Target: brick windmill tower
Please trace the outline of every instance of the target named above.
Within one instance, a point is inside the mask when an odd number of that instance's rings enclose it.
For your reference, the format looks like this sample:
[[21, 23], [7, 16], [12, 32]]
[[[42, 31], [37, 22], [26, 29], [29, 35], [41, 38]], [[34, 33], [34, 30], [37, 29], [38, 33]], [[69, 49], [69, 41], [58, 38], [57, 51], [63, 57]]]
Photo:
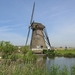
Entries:
[[51, 50], [51, 47], [49, 39], [47, 34], [46, 29], [44, 25], [40, 23], [32, 21], [33, 19], [34, 10], [35, 6], [35, 3], [34, 3], [32, 12], [30, 24], [27, 37], [26, 44], [27, 45], [28, 40], [30, 32], [31, 29], [32, 31], [32, 33], [30, 45], [30, 49], [35, 52], [35, 51], [38, 52], [42, 52], [44, 50], [42, 49], [47, 49], [47, 46], [49, 46]]

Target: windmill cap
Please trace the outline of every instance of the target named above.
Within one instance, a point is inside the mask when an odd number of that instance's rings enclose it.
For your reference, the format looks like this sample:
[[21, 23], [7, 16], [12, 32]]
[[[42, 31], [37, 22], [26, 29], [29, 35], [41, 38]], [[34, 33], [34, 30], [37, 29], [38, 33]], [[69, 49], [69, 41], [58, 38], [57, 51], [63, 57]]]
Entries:
[[31, 28], [34, 29], [44, 29], [45, 27], [43, 24], [35, 22], [34, 21], [31, 25]]

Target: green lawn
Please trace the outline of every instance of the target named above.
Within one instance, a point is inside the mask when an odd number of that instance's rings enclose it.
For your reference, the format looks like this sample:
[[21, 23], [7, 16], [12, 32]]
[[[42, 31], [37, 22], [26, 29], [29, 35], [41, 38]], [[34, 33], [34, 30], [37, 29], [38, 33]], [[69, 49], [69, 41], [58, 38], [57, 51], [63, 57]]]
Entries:
[[57, 53], [61, 53], [63, 55], [67, 53], [70, 53], [75, 54], [75, 50], [58, 50], [54, 51]]

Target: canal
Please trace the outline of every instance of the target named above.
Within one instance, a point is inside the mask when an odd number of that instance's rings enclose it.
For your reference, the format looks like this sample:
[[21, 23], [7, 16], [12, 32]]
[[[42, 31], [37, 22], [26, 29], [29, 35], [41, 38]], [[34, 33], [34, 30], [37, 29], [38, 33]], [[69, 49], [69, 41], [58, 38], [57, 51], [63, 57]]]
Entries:
[[71, 69], [69, 68], [75, 65], [75, 58], [70, 58], [60, 57], [56, 57], [53, 59], [47, 57], [46, 61], [45, 62], [46, 66], [48, 69], [52, 66], [54, 65], [59, 66], [60, 66], [60, 69], [64, 67], [65, 66], [69, 69]]
[[37, 64], [41, 66], [46, 66], [49, 70], [51, 66], [56, 65], [54, 66], [59, 66], [60, 68], [60, 69], [64, 67], [65, 66], [69, 69], [71, 68], [69, 67], [75, 66], [75, 58], [69, 58], [61, 57], [49, 58], [48, 57], [44, 59], [42, 56], [40, 56], [37, 61]]

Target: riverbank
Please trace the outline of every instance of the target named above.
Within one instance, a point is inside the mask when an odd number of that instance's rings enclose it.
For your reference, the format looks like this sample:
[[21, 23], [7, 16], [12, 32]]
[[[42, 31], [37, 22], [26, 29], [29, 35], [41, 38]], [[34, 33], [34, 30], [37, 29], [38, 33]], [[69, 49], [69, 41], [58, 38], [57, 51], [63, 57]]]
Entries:
[[51, 58], [58, 57], [56, 56], [61, 57], [67, 57], [72, 58], [70, 57], [75, 58], [75, 50], [48, 50], [50, 51], [44, 50], [44, 52], [42, 53], [47, 54], [45, 55]]
[[55, 52], [56, 56], [60, 56], [69, 57], [75, 57], [75, 50], [56, 50]]
[[12, 61], [9, 65], [9, 62], [5, 63], [6, 62], [0, 62], [0, 75], [75, 75], [75, 66], [71, 66], [70, 70], [69, 72], [67, 66], [64, 65], [61, 70], [60, 67], [60, 66], [55, 65], [51, 66], [49, 70], [44, 66], [40, 66], [40, 67], [35, 64], [29, 64], [31, 63], [23, 64], [24, 63], [19, 64], [16, 62], [13, 63]]
[[75, 50], [57, 50], [54, 52], [59, 53], [61, 53], [63, 55], [68, 53], [75, 54]]

